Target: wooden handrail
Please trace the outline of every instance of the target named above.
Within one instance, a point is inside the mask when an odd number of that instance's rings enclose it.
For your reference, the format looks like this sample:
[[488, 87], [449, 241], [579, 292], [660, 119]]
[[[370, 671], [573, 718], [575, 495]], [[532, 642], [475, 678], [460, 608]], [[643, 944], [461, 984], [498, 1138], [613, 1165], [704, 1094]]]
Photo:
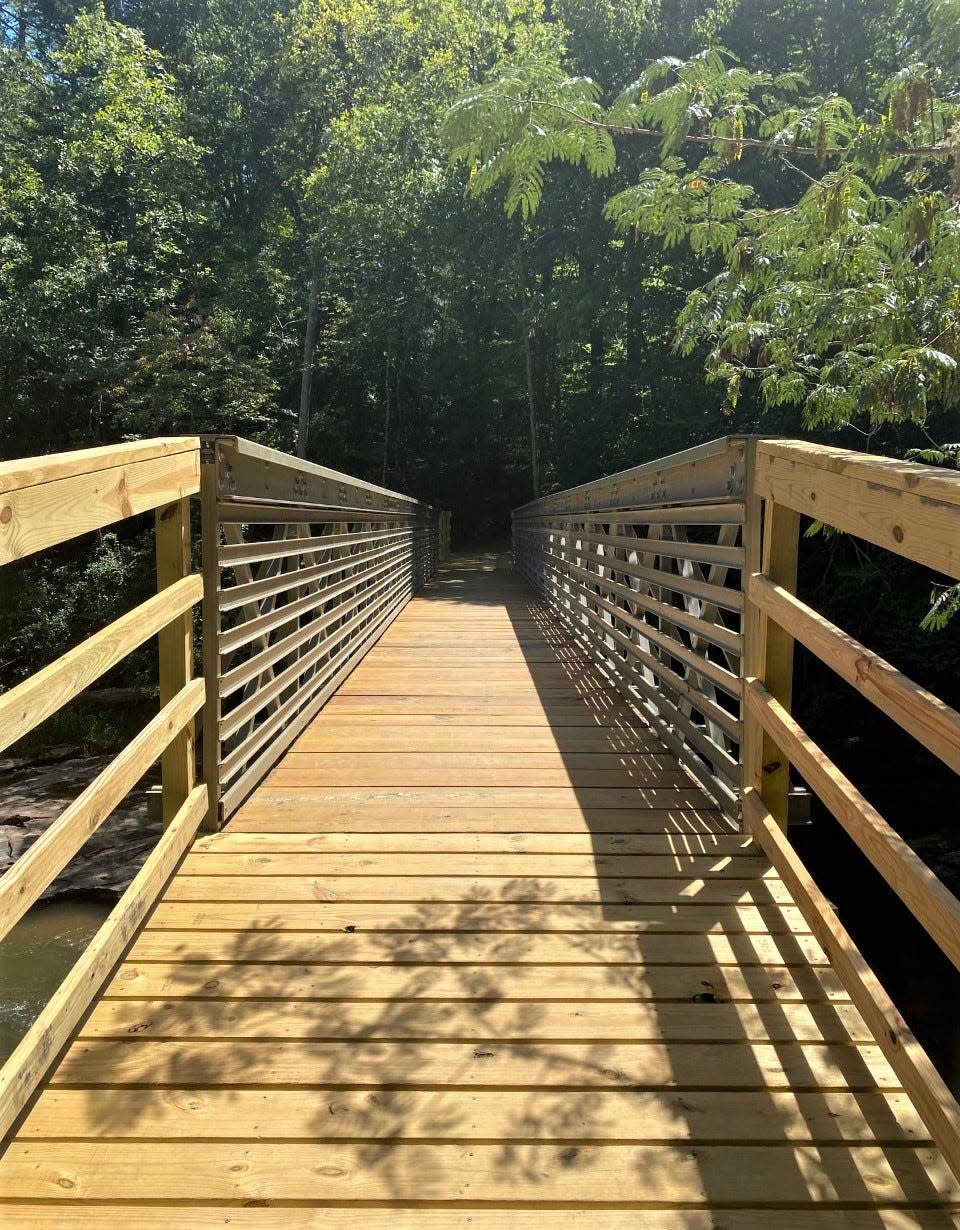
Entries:
[[199, 442], [197, 436], [148, 441], [18, 461], [0, 462], [0, 565], [124, 519], [183, 499], [199, 491]]
[[786, 838], [789, 769], [793, 766], [945, 954], [960, 969], [960, 903], [792, 717], [793, 642], [799, 642], [954, 771], [960, 771], [960, 715], [796, 596], [798, 538], [802, 514], [955, 578], [960, 578], [960, 473], [803, 442], [757, 440], [749, 451], [745, 581], [742, 780], [744, 824], [790, 887], [811, 929], [817, 934], [947, 1160], [960, 1175], [960, 1108], [836, 918]]
[[192, 611], [203, 595], [201, 578], [190, 574], [189, 497], [199, 491], [199, 438], [189, 437], [94, 449], [0, 464], [0, 563], [7, 563], [136, 514], [155, 510], [158, 593], [93, 635], [0, 697], [0, 751], [11, 745], [82, 693], [84, 689], [153, 636], [158, 636], [160, 710], [0, 879], [0, 939], [46, 889], [154, 762], [161, 760], [165, 833], [136, 878], [0, 1073], [0, 1137], [7, 1131], [153, 902], [167, 875], [197, 830], [206, 810], [206, 791], [194, 786], [193, 722], [204, 701], [204, 682], [192, 677]]
[[[123, 951], [207, 817], [234, 806], [356, 664], [449, 549], [450, 517], [420, 502], [233, 437], [181, 438], [152, 440], [0, 464], [0, 565], [140, 513], [155, 511], [157, 593], [0, 697], [0, 752], [30, 732], [154, 635], [159, 647], [159, 711], [0, 879], [0, 939], [20, 919], [154, 762], [161, 760], [164, 833], [130, 886], [0, 1073], [0, 1137], [7, 1132]], [[204, 575], [192, 575], [190, 498], [199, 493], [203, 507]], [[206, 616], [205, 679], [193, 679], [193, 608], [203, 598]], [[204, 749], [213, 776], [196, 785], [194, 719], [204, 704], [210, 717]], [[243, 541], [247, 526], [266, 527], [267, 540]]]

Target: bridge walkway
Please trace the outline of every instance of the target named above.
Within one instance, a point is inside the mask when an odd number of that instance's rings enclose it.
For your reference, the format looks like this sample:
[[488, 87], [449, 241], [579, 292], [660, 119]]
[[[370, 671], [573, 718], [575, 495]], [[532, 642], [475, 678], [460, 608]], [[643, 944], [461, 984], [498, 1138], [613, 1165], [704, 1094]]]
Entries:
[[20, 1122], [0, 1163], [0, 1221], [8, 1229], [223, 1226], [416, 1230], [563, 1227], [645, 1230], [929, 1230], [958, 1225], [959, 1188], [781, 880], [730, 823], [523, 583], [482, 555], [446, 566], [400, 616], [223, 832], [195, 844]]

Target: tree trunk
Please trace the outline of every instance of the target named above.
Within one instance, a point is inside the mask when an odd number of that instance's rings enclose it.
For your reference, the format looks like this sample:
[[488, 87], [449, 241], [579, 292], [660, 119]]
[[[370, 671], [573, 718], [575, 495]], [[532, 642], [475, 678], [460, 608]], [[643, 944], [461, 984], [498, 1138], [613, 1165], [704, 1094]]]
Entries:
[[526, 389], [527, 395], [529, 419], [530, 457], [533, 498], [539, 498], [538, 422], [533, 327], [527, 319], [527, 300], [523, 246], [522, 238], [517, 245], [518, 271], [518, 299], [524, 344]]
[[534, 347], [532, 329], [525, 326], [524, 333], [525, 362], [529, 420], [530, 451], [533, 499], [539, 498], [538, 428], [535, 383]]
[[390, 359], [388, 354], [385, 361], [384, 386], [384, 395], [385, 399], [384, 414], [383, 445], [382, 470], [381, 485], [386, 487], [388, 463], [388, 456], [390, 421]]
[[299, 458], [306, 458], [312, 395], [314, 359], [318, 328], [319, 262], [314, 258], [312, 270], [304, 341], [296, 448], [296, 453]]

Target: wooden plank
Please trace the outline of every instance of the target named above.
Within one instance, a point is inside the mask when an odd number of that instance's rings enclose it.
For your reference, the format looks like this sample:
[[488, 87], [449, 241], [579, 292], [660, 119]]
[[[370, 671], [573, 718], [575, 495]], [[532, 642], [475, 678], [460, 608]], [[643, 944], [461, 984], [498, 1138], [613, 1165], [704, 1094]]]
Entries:
[[11, 745], [68, 703], [136, 648], [191, 608], [201, 598], [202, 588], [200, 577], [184, 577], [90, 637], [46, 667], [0, 696], [0, 751]]
[[16, 488], [0, 496], [0, 565], [131, 516], [186, 497], [199, 490], [199, 458], [197, 449], [126, 462], [87, 473], [81, 472], [35, 485]]
[[318, 901], [281, 903], [270, 909], [258, 901], [181, 903], [167, 897], [154, 908], [150, 926], [188, 928], [202, 933], [227, 929], [270, 932], [303, 930], [317, 935], [362, 932], [397, 932], [409, 936], [423, 933], [436, 943], [436, 933], [555, 933], [587, 935], [622, 933], [645, 937], [652, 933], [690, 934], [713, 937], [725, 932], [759, 935], [799, 935], [809, 931], [801, 912], [792, 904], [740, 902], [732, 904], [702, 904], [691, 898], [667, 904], [620, 904], [613, 910], [609, 904], [474, 901], [466, 909], [462, 903], [417, 903], [415, 911], [408, 903], [335, 903]]
[[460, 902], [466, 907], [481, 901], [604, 903], [610, 908], [624, 904], [668, 904], [688, 896], [712, 904], [789, 902], [789, 897], [778, 880], [708, 879], [633, 879], [629, 878], [544, 880], [538, 877], [492, 876], [476, 878], [435, 875], [418, 877], [354, 876], [290, 877], [266, 875], [204, 876], [179, 875], [167, 892], [167, 901], [227, 901], [292, 902], [309, 900], [335, 902]]
[[240, 875], [299, 876], [467, 876], [472, 877], [499, 876], [604, 879], [612, 877], [667, 878], [687, 880], [691, 878], [778, 879], [764, 858], [748, 853], [738, 855], [687, 855], [682, 860], [671, 854], [516, 853], [506, 857], [501, 853], [403, 853], [344, 852], [302, 853], [265, 852], [235, 853], [217, 851], [189, 856], [181, 870], [184, 875], [225, 877]]
[[652, 731], [617, 727], [552, 729], [547, 725], [536, 727], [488, 725], [479, 735], [475, 723], [467, 727], [452, 727], [439, 721], [430, 726], [425, 723], [397, 726], [379, 722], [349, 727], [336, 726], [331, 721], [313, 723], [291, 747], [290, 754], [350, 752], [386, 753], [425, 752], [465, 753], [476, 750], [480, 744], [487, 753], [512, 752], [522, 754], [556, 751], [562, 755], [623, 751], [629, 753], [666, 751]]
[[960, 714], [787, 591], [762, 575], [750, 578], [750, 595], [764, 612], [882, 711], [956, 772], [960, 773]]
[[87, 1090], [51, 1089], [43, 1094], [19, 1131], [20, 1139], [76, 1140], [99, 1134], [108, 1123], [111, 1139], [257, 1139], [268, 1122], [272, 1139], [285, 1140], [343, 1139], [410, 1140], [455, 1137], [462, 1140], [509, 1140], [520, 1134], [532, 1140], [581, 1139], [627, 1143], [773, 1142], [845, 1143], [863, 1142], [927, 1144], [928, 1135], [907, 1096], [897, 1092], [690, 1091], [682, 1100], [644, 1091], [599, 1090], [577, 1095], [540, 1091], [384, 1090], [373, 1098], [362, 1090], [330, 1090], [323, 1097], [306, 1099], [299, 1091], [240, 1089], [121, 1090], [99, 1090], [94, 1108]]
[[193, 453], [199, 446], [199, 439], [195, 436], [161, 437], [145, 440], [5, 461], [0, 461], [0, 494], [21, 490], [28, 487], [45, 485], [68, 478], [91, 474], [132, 463], [171, 457], [180, 453]]
[[500, 720], [549, 725], [601, 726], [624, 720], [644, 721], [620, 696], [608, 694], [583, 695], [579, 701], [563, 700], [542, 700], [528, 693], [504, 695], [501, 689], [495, 695], [462, 697], [454, 695], [433, 696], [417, 691], [398, 696], [392, 695], [374, 696], [339, 694], [330, 701], [325, 710], [327, 717], [357, 715], [406, 716], [450, 717], [463, 715], [465, 720], [495, 717]]
[[[218, 646], [221, 623], [219, 596], [221, 577], [217, 559], [221, 534], [217, 513], [220, 483], [218, 451], [208, 445], [201, 450], [201, 567], [203, 582], [202, 621], [202, 669], [205, 682], [218, 679], [221, 668]], [[208, 793], [208, 805], [203, 825], [204, 831], [218, 831], [222, 821], [220, 764], [221, 744], [217, 735], [221, 713], [221, 700], [218, 688], [207, 686], [203, 711], [202, 766]]]
[[[544, 1214], [542, 1209], [524, 1209], [513, 1204], [501, 1207], [466, 1206], [463, 1210], [392, 1206], [387, 1208], [337, 1206], [336, 1225], [344, 1230], [502, 1230], [506, 1214], [512, 1230], [542, 1230]], [[631, 1230], [717, 1230], [716, 1213], [706, 1210], [613, 1210], [551, 1207], [550, 1224], [558, 1230], [624, 1230], [626, 1217]], [[78, 1203], [11, 1205], [5, 1211], [5, 1225], [12, 1230], [116, 1230], [117, 1205], [85, 1201]], [[918, 1211], [903, 1208], [859, 1210], [844, 1209], [842, 1213], [844, 1230], [957, 1230], [960, 1218], [948, 1211], [925, 1208]], [[230, 1206], [229, 1225], [247, 1230], [330, 1230], [330, 1209], [325, 1207], [265, 1207], [261, 1204], [253, 1207]], [[838, 1230], [833, 1205], [816, 1208], [776, 1211], [776, 1230]], [[225, 1225], [223, 1208], [179, 1203], [176, 1216], [180, 1224], [201, 1230]], [[771, 1230], [771, 1209], [724, 1209], [723, 1230]], [[124, 1215], [144, 1230], [169, 1230], [170, 1208], [125, 1202]]]
[[19, 858], [0, 880], [0, 937], [6, 934], [108, 816], [169, 744], [171, 740], [198, 711], [204, 700], [203, 680], [195, 680], [175, 696], [111, 762], [45, 832]]
[[[766, 500], [762, 538], [761, 570], [788, 593], [796, 591], [798, 563], [799, 517], [797, 511]], [[758, 758], [746, 768], [745, 783], [758, 789], [764, 802], [785, 830], [788, 823], [789, 759], [765, 727], [750, 745]], [[791, 707], [794, 650], [792, 637], [761, 613], [751, 626], [760, 638], [755, 652], [763, 670], [759, 676], [767, 689], [788, 713]]]
[[745, 794], [744, 813], [748, 828], [786, 878], [811, 928], [824, 947], [894, 1071], [898, 1074], [925, 1124], [955, 1174], [960, 1173], [960, 1107], [869, 966], [840, 923], [834, 911], [757, 794], [752, 788]]
[[[788, 1005], [850, 1002], [833, 971], [804, 966], [726, 967], [703, 960], [697, 965], [604, 965], [590, 957], [575, 964], [540, 966], [529, 964], [468, 967], [441, 963], [398, 966], [374, 963], [345, 966], [281, 963], [277, 958], [258, 963], [247, 956], [243, 939], [235, 939], [233, 954], [226, 965], [210, 961], [125, 962], [82, 1031], [85, 1036], [125, 1036], [134, 1025], [145, 1036], [255, 1036], [279, 1027], [283, 1036], [325, 1036], [316, 1011], [300, 1002], [337, 1004], [337, 1016], [348, 1021], [356, 1010], [363, 1017], [368, 1003], [378, 1005], [370, 1014], [377, 1023], [404, 1016], [419, 1019], [422, 1005], [471, 1003], [468, 1015], [496, 1003], [552, 1004], [557, 1002], [610, 1004], [610, 1028], [620, 1030], [637, 1015], [636, 1004], [656, 1002], [664, 1030], [671, 1028], [672, 1001], [697, 1002], [697, 997], [712, 996], [724, 1004], [756, 1005], [773, 1003]], [[542, 1013], [544, 1029], [556, 1019], [552, 1008], [539, 1007], [528, 1012], [533, 1037]], [[235, 1009], [235, 1002], [252, 998], [276, 1001]], [[280, 1026], [278, 1010], [289, 1013], [289, 1019]], [[582, 1023], [586, 1031], [591, 1025], [588, 1012]]]
[[[313, 1000], [306, 1003], [264, 999], [249, 1001], [177, 997], [147, 1000], [110, 998], [102, 1000], [81, 1033], [85, 1042], [108, 1039], [196, 1043], [219, 1040], [258, 1041], [264, 1046], [293, 1041], [317, 1044], [325, 1042], [436, 1044], [468, 1040], [480, 1045], [492, 1042], [511, 1047], [536, 1043], [582, 1042], [598, 1045], [605, 1043], [679, 1043], [712, 1047], [756, 1043], [871, 1043], [874, 1039], [854, 1006], [847, 1001], [815, 1002], [730, 1002], [703, 1006], [656, 1001], [631, 1004], [593, 1000], [572, 1004], [543, 1001], [448, 1000], [362, 1001]], [[248, 1083], [246, 1074], [235, 1074], [234, 1082]]]
[[555, 1041], [542, 1043], [487, 1038], [483, 1041], [433, 1042], [419, 1040], [283, 1041], [155, 1041], [134, 1036], [119, 1040], [82, 1040], [73, 1043], [50, 1078], [50, 1088], [104, 1085], [103, 1073], [110, 1072], [110, 1086], [130, 1085], [181, 1088], [186, 1078], [198, 1088], [292, 1086], [303, 1091], [333, 1086], [362, 1088], [454, 1086], [459, 1088], [584, 1090], [624, 1088], [655, 1091], [700, 1089], [900, 1089], [900, 1083], [877, 1044], [777, 1042], [696, 1043]]
[[745, 688], [745, 702], [761, 723], [784, 749], [790, 760], [872, 864], [953, 963], [960, 969], [960, 902], [811, 739], [783, 708], [755, 681], [748, 681]]
[[651, 833], [591, 833], [586, 827], [580, 832], [540, 833], [528, 830], [525, 825], [517, 830], [491, 833], [460, 831], [389, 833], [370, 832], [290, 833], [247, 833], [230, 828], [215, 838], [203, 838], [193, 848], [192, 855], [307, 853], [453, 853], [581, 855], [671, 855], [678, 870], [693, 865], [686, 860], [709, 854], [713, 858], [747, 856], [757, 862], [757, 848], [743, 835], [671, 833], [663, 830]]
[[205, 812], [207, 800], [206, 789], [201, 786], [194, 789], [103, 924], [0, 1071], [0, 1139], [5, 1135], [82, 1017], [142, 921], [192, 839]]
[[646, 761], [636, 756], [634, 766], [589, 768], [567, 767], [498, 767], [494, 764], [480, 766], [451, 764], [448, 768], [404, 762], [413, 760], [417, 753], [387, 758], [360, 753], [356, 757], [356, 767], [348, 771], [343, 757], [306, 754], [285, 760], [265, 779], [268, 787], [405, 788], [485, 787], [534, 789], [571, 787], [575, 789], [629, 789], [642, 783], [645, 787], [660, 789], [692, 787], [692, 777], [679, 765], [650, 757]]
[[27, 1196], [52, 1200], [94, 1199], [351, 1201], [517, 1201], [519, 1183], [531, 1173], [538, 1177], [527, 1202], [542, 1204], [542, 1190], [549, 1190], [551, 1202], [580, 1205], [701, 1206], [761, 1203], [774, 1192], [779, 1203], [814, 1205], [820, 1201], [890, 1206], [937, 1200], [956, 1207], [960, 1202], [956, 1182], [935, 1150], [909, 1147], [888, 1150], [869, 1143], [818, 1149], [816, 1173], [811, 1176], [804, 1146], [699, 1146], [694, 1153], [684, 1145], [631, 1146], [581, 1143], [574, 1147], [528, 1144], [515, 1164], [505, 1163], [503, 1144], [391, 1144], [388, 1164], [371, 1159], [369, 1145], [342, 1142], [298, 1143], [247, 1142], [240, 1162], [234, 1144], [158, 1142], [145, 1149], [137, 1142], [114, 1141], [108, 1151], [96, 1142], [13, 1142], [0, 1164], [0, 1181], [11, 1198]]
[[940, 467], [800, 440], [767, 439], [758, 441], [759, 450], [767, 458], [776, 457], [789, 461], [816, 465], [834, 474], [862, 479], [895, 492], [913, 492], [924, 498], [960, 507], [960, 481], [956, 472]]
[[[824, 450], [817, 453], [793, 451], [789, 457], [780, 455], [764, 444], [758, 449], [757, 480], [761, 494], [783, 505], [952, 577], [960, 578], [960, 541], [957, 493], [960, 489], [960, 476], [917, 465], [917, 487], [912, 482], [914, 471], [903, 474], [880, 459], [875, 467], [868, 464], [871, 459], [855, 454], [853, 462]], [[893, 463], [896, 468], [910, 463]]]
[[[186, 498], [156, 509], [156, 556], [157, 588], [160, 593], [181, 583], [190, 576], [192, 568], [190, 499]], [[159, 696], [161, 707], [169, 704], [193, 677], [193, 607], [160, 630], [158, 641], [159, 665]], [[196, 772], [195, 726], [192, 717], [172, 739], [161, 755], [162, 785], [162, 813], [164, 826], [170, 823], [194, 788]]]
[[358, 931], [350, 933], [275, 930], [255, 926], [251, 915], [246, 929], [208, 931], [190, 928], [190, 914], [184, 910], [179, 917], [183, 929], [174, 930], [153, 918], [128, 953], [128, 962], [228, 962], [239, 958], [246, 962], [308, 963], [342, 966], [361, 964], [424, 965], [432, 962], [477, 967], [583, 965], [589, 962], [631, 968], [641, 965], [700, 966], [705, 964], [747, 966], [766, 965], [823, 966], [828, 962], [818, 942], [809, 935], [740, 934], [735, 931], [702, 935], [660, 933], [588, 933], [536, 931], [508, 934], [481, 931], [421, 932]]
[[549, 787], [497, 787], [491, 786], [459, 787], [451, 786], [394, 788], [323, 786], [312, 790], [308, 787], [274, 787], [268, 784], [260, 788], [258, 802], [273, 806], [280, 801], [337, 805], [391, 803], [395, 809], [445, 806], [449, 808], [469, 807], [522, 808], [537, 806], [553, 810], [591, 810], [635, 808], [677, 809], [684, 808], [712, 810], [700, 788], [675, 786], [659, 787]]
[[334, 833], [346, 828], [357, 833], [418, 831], [429, 833], [465, 828], [481, 833], [511, 831], [521, 827], [532, 832], [649, 833], [719, 833], [732, 831], [730, 822], [716, 809], [704, 803], [685, 801], [670, 807], [643, 806], [643, 799], [631, 800], [632, 807], [537, 807], [528, 799], [504, 806], [464, 803], [441, 796], [431, 801], [420, 791], [411, 805], [403, 797], [377, 801], [351, 799], [342, 795], [332, 800], [321, 790], [268, 791], [262, 787], [233, 817], [229, 831]]

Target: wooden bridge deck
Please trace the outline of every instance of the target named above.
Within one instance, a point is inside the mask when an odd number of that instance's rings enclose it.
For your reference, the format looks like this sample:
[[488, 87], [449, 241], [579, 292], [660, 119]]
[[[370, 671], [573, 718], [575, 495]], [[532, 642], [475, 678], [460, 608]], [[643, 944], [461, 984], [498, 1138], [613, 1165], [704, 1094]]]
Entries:
[[646, 1230], [898, 1230], [958, 1225], [959, 1189], [785, 889], [519, 582], [484, 559], [447, 569], [410, 605], [225, 831], [195, 846], [22, 1121], [0, 1164], [0, 1220], [5, 1227], [343, 1227], [370, 1230], [568, 1226]]

